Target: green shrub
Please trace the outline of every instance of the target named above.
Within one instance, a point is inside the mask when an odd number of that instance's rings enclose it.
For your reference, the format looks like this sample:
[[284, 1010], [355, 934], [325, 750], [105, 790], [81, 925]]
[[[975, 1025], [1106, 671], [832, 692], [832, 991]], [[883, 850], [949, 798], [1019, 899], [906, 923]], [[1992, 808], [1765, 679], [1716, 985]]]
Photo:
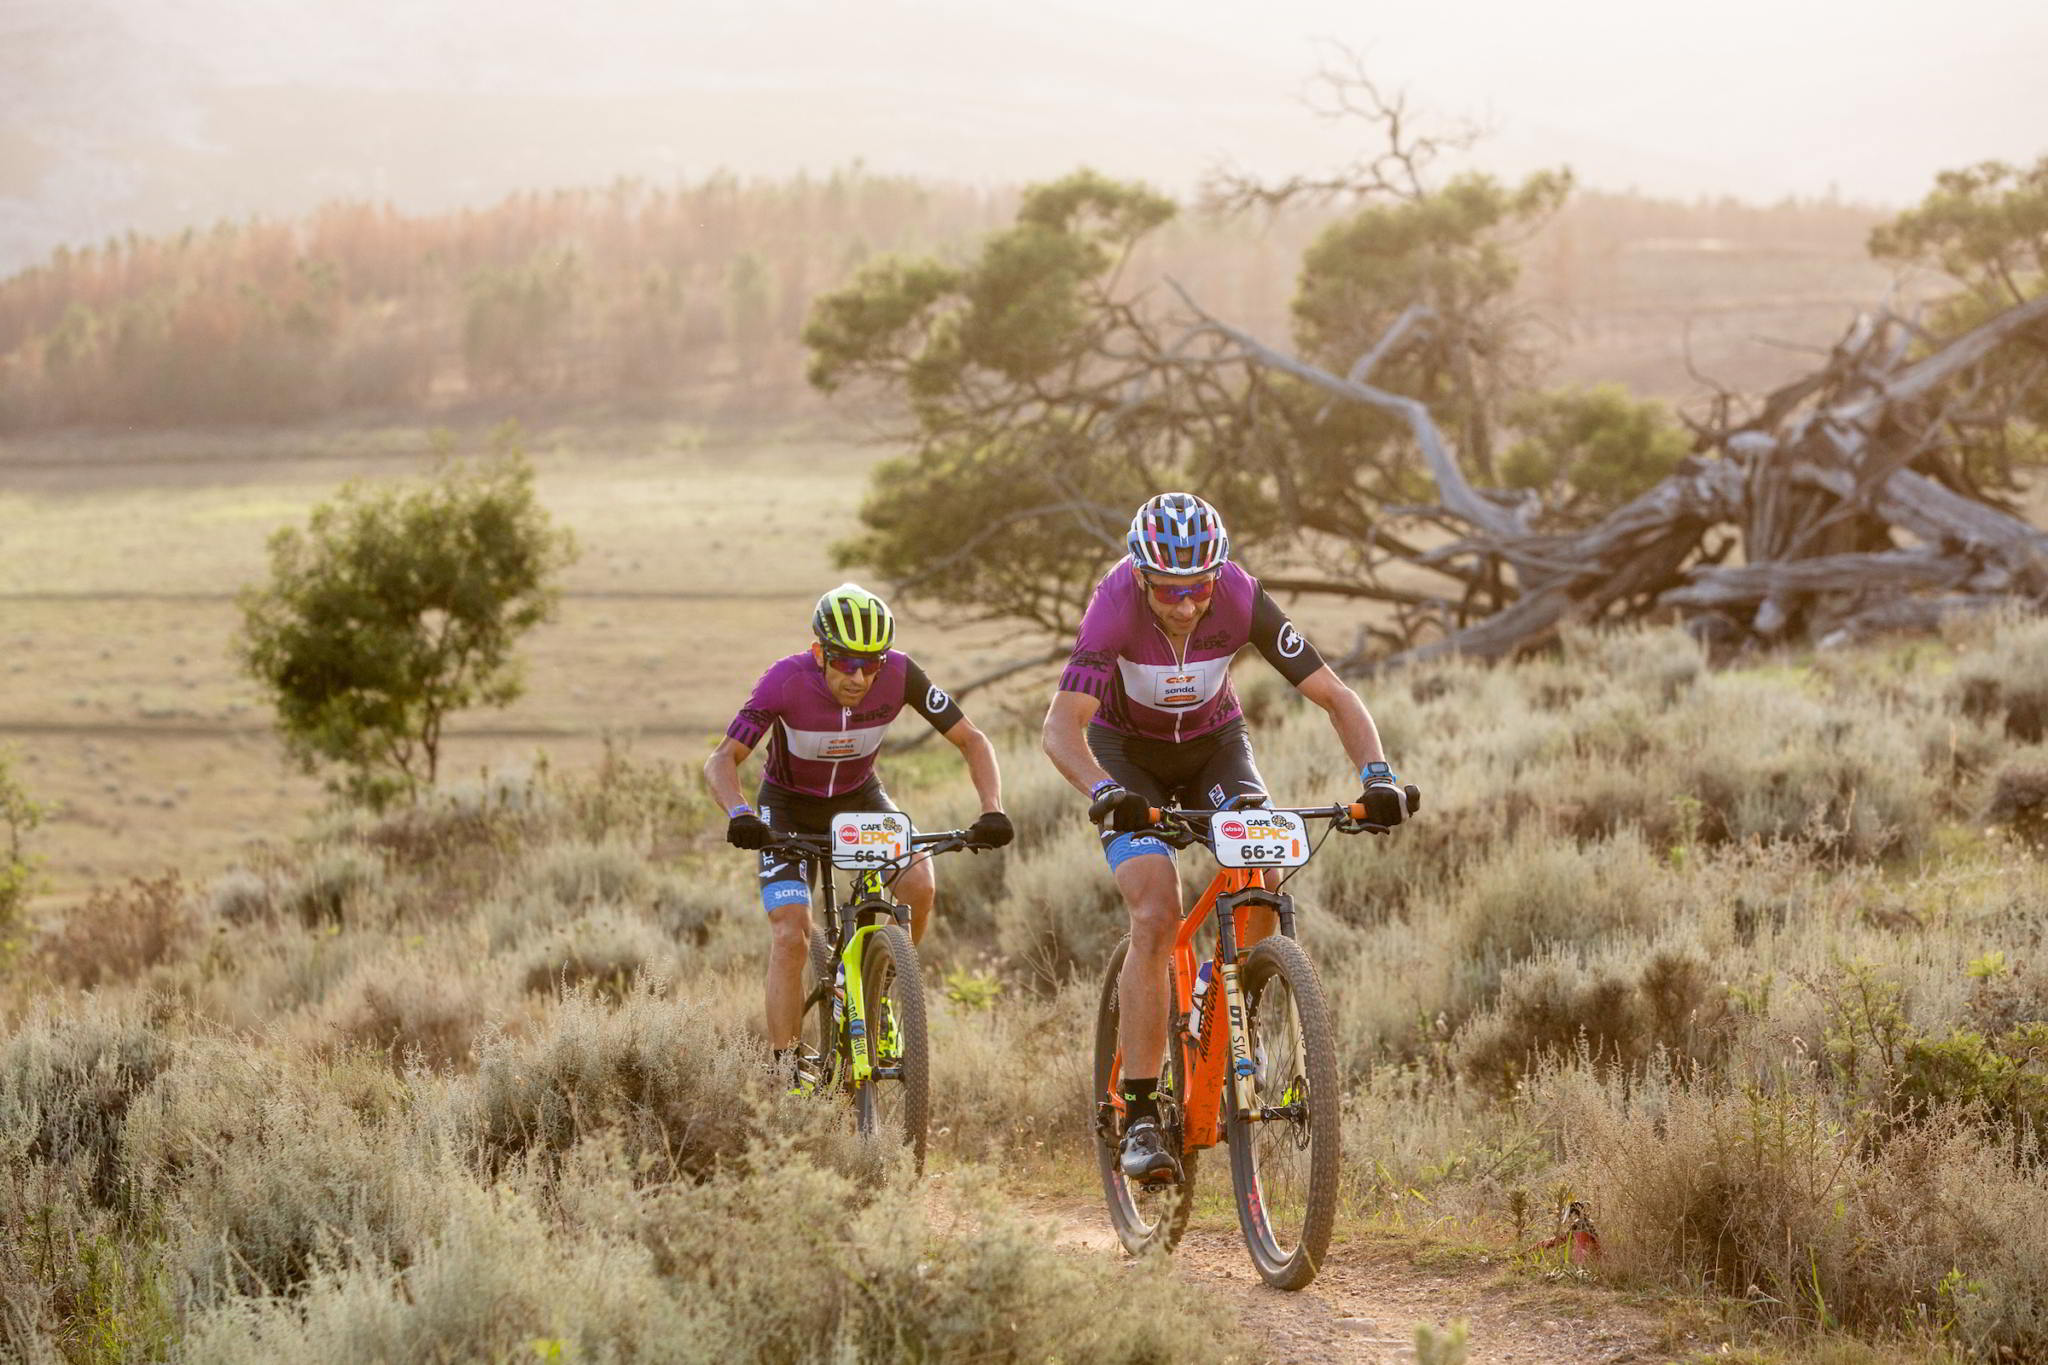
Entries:
[[168, 1211], [184, 1294], [197, 1302], [221, 1303], [243, 1295], [285, 1295], [297, 1290], [322, 1263], [401, 1264], [418, 1254], [446, 1217], [448, 1182], [462, 1179], [461, 1169], [381, 1116], [359, 1112], [347, 1102], [356, 1091], [335, 1068], [275, 1054], [253, 1056], [229, 1044], [192, 1047], [157, 1082], [129, 1118], [124, 1142], [131, 1170]]
[[445, 1067], [467, 1063], [486, 1021], [489, 979], [463, 970], [455, 960], [417, 953], [384, 953], [362, 959], [323, 1001], [319, 1016], [345, 1046], [370, 1049], [400, 1067], [415, 1059], [430, 1066]]
[[523, 1040], [503, 1035], [484, 1041], [476, 1076], [456, 1097], [458, 1126], [476, 1143], [483, 1170], [494, 1173], [532, 1156], [554, 1161], [586, 1137], [607, 1133], [627, 1155], [660, 1170], [661, 1177], [702, 1176], [744, 1147], [766, 1124], [826, 1136], [822, 1150], [845, 1128], [835, 1104], [775, 1095], [763, 1046], [696, 1001], [671, 995], [643, 978], [614, 1009], [582, 989], [561, 995], [546, 1028]]
[[1726, 1043], [1726, 996], [1703, 962], [1691, 954], [1667, 949], [1654, 953], [1634, 972], [1613, 964], [1587, 966], [1570, 953], [1553, 953], [1508, 969], [1494, 1006], [1459, 1032], [1454, 1055], [1461, 1075], [1499, 1095], [1507, 1095], [1538, 1065], [1579, 1055], [1596, 1064], [1637, 1072], [1655, 1058], [1665, 1064], [1689, 1068], [1715, 1063]]
[[[654, 1359], [680, 1362], [898, 1360], [1009, 1365], [1059, 1356], [1118, 1365], [1174, 1360], [1220, 1362], [1249, 1356], [1222, 1306], [1178, 1281], [1163, 1263], [1126, 1268], [1107, 1258], [1065, 1255], [1039, 1230], [993, 1204], [947, 1213], [899, 1188], [867, 1193], [784, 1147], [760, 1149], [744, 1164], [699, 1183], [640, 1184], [632, 1163], [599, 1146], [578, 1151], [555, 1195], [539, 1196], [514, 1181], [492, 1193], [459, 1187], [446, 1229], [402, 1269], [357, 1263], [328, 1269], [295, 1301], [249, 1300], [208, 1309], [192, 1325], [190, 1353], [224, 1365], [267, 1360]], [[792, 1248], [801, 1248], [801, 1273], [791, 1278]]]
[[2048, 1022], [2026, 1024], [1993, 1041], [1971, 1030], [1958, 1029], [1945, 1039], [1914, 1038], [1906, 1044], [1900, 1070], [1899, 1094], [1909, 1113], [1925, 1117], [1951, 1106], [1961, 1106], [2012, 1134], [2048, 1133]]
[[1988, 647], [1970, 651], [1959, 661], [1953, 680], [1955, 702], [1965, 715], [1987, 719], [2001, 725], [2008, 737], [2024, 744], [2037, 744], [2048, 738], [2048, 617], [2003, 623]]
[[575, 907], [636, 902], [647, 898], [650, 875], [644, 857], [620, 842], [590, 843], [575, 841], [547, 845], [529, 864], [525, 875], [549, 892], [561, 905]]
[[2030, 758], [2010, 762], [2000, 767], [1993, 778], [1991, 795], [1983, 814], [1985, 822], [2008, 829], [2016, 839], [2040, 852], [2048, 853], [2048, 761]]
[[350, 923], [362, 918], [387, 881], [384, 860], [369, 850], [358, 847], [343, 846], [320, 853], [301, 876], [283, 889], [280, 898], [282, 908], [308, 927]]
[[242, 594], [238, 651], [243, 666], [272, 702], [288, 753], [309, 772], [324, 762], [338, 769], [334, 788], [374, 807], [434, 785], [447, 714], [476, 705], [504, 706], [521, 694], [522, 680], [512, 651], [521, 636], [553, 615], [559, 597], [552, 580], [574, 556], [573, 538], [554, 529], [534, 494], [533, 474], [509, 429], [501, 434], [499, 458], [480, 466], [448, 465], [419, 485], [351, 483], [333, 500], [316, 507], [306, 528], [282, 528], [270, 540], [270, 578]]
[[230, 869], [214, 879], [207, 892], [212, 917], [228, 925], [245, 926], [272, 917], [277, 911], [277, 889], [270, 878], [245, 866]]
[[135, 980], [156, 965], [182, 958], [194, 951], [202, 935], [202, 921], [188, 900], [176, 871], [154, 879], [130, 878], [125, 888], [96, 888], [83, 904], [70, 910], [56, 927], [46, 927], [36, 946], [36, 960], [53, 978], [85, 988]]
[[1552, 945], [1590, 944], [1649, 929], [1660, 921], [1673, 900], [1669, 882], [1639, 836], [1626, 830], [1605, 841], [1586, 845], [1522, 837], [1473, 867], [1460, 897], [1461, 957], [1496, 971]]
[[26, 849], [27, 836], [37, 828], [48, 811], [43, 805], [31, 799], [12, 774], [12, 752], [0, 750], [0, 969], [5, 967], [23, 939], [22, 914], [35, 887], [35, 862]]
[[674, 959], [670, 940], [643, 917], [617, 909], [596, 910], [545, 934], [528, 946], [518, 973], [527, 991], [550, 991], [582, 986], [610, 999], [623, 998], [637, 976], [656, 969], [665, 972]]
[[153, 1020], [135, 1010], [92, 997], [73, 1012], [60, 1015], [48, 1007], [29, 1016], [0, 1046], [0, 1150], [59, 1170], [78, 1163], [88, 1195], [102, 1206], [123, 1207], [132, 1193], [121, 1158], [120, 1137], [123, 1120], [134, 1101], [172, 1060], [173, 1046]]
[[2048, 1181], [2038, 1163], [2014, 1164], [2009, 1145], [1986, 1141], [1968, 1125], [1944, 1119], [1906, 1130], [1881, 1146], [1864, 1145], [1794, 1073], [1736, 1090], [1657, 1075], [1629, 1080], [1574, 1066], [1548, 1072], [1534, 1087], [1545, 1126], [1560, 1135], [1566, 1153], [1559, 1178], [1593, 1203], [1610, 1271], [1673, 1285], [1700, 1285], [1751, 1303], [1767, 1327], [1847, 1329], [1876, 1336], [1920, 1324], [1987, 1358], [2030, 1360], [2048, 1357], [2048, 1267], [2034, 1250], [2048, 1207]]

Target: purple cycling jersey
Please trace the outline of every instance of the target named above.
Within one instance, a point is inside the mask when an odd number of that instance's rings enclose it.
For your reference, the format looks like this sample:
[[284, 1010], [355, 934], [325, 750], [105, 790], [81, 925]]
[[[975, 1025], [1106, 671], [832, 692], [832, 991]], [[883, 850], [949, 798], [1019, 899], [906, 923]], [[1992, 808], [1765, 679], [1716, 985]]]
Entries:
[[1231, 660], [1244, 645], [1253, 644], [1290, 682], [1297, 685], [1324, 666], [1322, 658], [1255, 579], [1234, 563], [1222, 565], [1208, 609], [1182, 643], [1171, 640], [1145, 601], [1145, 590], [1127, 562], [1119, 562], [1097, 585], [1081, 623], [1075, 647], [1058, 689], [1093, 696], [1102, 702], [1092, 723], [1128, 735], [1177, 743], [1211, 734], [1242, 715], [1229, 674]]
[[767, 736], [765, 780], [788, 791], [819, 797], [836, 796], [856, 789], [871, 776], [884, 732], [906, 705], [919, 712], [942, 734], [962, 717], [962, 711], [946, 692], [931, 683], [922, 668], [906, 654], [891, 650], [885, 654], [883, 667], [857, 708], [843, 708], [831, 693], [821, 666], [807, 650], [778, 660], [762, 674], [748, 700], [726, 730], [727, 736], [753, 749]]

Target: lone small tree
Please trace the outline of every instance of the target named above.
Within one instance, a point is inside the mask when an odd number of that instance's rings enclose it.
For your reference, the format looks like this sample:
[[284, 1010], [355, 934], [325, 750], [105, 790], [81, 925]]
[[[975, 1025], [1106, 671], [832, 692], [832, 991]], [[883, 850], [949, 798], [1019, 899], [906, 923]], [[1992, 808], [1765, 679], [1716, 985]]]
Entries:
[[19, 947], [24, 911], [37, 882], [36, 859], [27, 852], [26, 837], [39, 826], [49, 809], [31, 798], [15, 778], [12, 770], [13, 754], [0, 749], [0, 968], [5, 968]]
[[324, 761], [343, 770], [330, 785], [351, 798], [377, 807], [436, 779], [447, 715], [470, 706], [509, 704], [524, 688], [513, 647], [522, 635], [554, 614], [559, 595], [551, 580], [575, 556], [571, 535], [555, 528], [534, 494], [532, 469], [506, 434], [494, 459], [478, 465], [450, 464], [426, 484], [349, 484], [331, 501], [316, 508], [306, 529], [284, 528], [270, 539], [271, 581], [243, 593], [239, 659], [272, 699], [287, 751], [311, 773]]

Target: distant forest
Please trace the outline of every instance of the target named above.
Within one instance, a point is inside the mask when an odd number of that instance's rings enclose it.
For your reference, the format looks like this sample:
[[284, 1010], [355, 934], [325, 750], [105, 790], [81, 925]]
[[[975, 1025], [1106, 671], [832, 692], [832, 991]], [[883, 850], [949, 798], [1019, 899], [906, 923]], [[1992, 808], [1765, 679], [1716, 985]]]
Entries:
[[[948, 251], [1010, 221], [1018, 194], [851, 171], [825, 177], [746, 182], [728, 173], [669, 187], [626, 180], [603, 188], [522, 193], [484, 210], [412, 215], [385, 204], [335, 203], [295, 222], [251, 221], [66, 250], [0, 284], [0, 433], [64, 426], [161, 426], [290, 420], [358, 410], [407, 417], [479, 407], [785, 412], [815, 401], [803, 391], [800, 334], [810, 301], [876, 253]], [[1864, 240], [1886, 213], [1866, 206], [1804, 200], [1765, 208], [1727, 200], [1684, 202], [1584, 191], [1522, 245], [1522, 297], [1552, 324], [1559, 378], [1615, 378], [1651, 394], [1685, 392], [1689, 365], [1719, 365], [1718, 382], [1751, 387], [1772, 378], [1733, 344], [1761, 336], [1824, 344], [1853, 308], [1877, 301], [1889, 274], [1866, 257]], [[1223, 219], [1189, 212], [1167, 227], [1145, 268], [1170, 272], [1214, 311], [1284, 343], [1300, 253], [1337, 211]]]

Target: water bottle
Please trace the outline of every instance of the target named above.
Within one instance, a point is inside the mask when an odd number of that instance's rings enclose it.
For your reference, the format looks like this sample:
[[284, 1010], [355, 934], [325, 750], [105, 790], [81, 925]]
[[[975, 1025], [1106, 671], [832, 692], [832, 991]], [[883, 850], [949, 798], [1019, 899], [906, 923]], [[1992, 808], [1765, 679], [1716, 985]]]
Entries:
[[1203, 1010], [1204, 997], [1211, 986], [1214, 972], [1214, 960], [1205, 960], [1199, 966], [1192, 993], [1189, 1027], [1190, 1040], [1199, 1041]]

